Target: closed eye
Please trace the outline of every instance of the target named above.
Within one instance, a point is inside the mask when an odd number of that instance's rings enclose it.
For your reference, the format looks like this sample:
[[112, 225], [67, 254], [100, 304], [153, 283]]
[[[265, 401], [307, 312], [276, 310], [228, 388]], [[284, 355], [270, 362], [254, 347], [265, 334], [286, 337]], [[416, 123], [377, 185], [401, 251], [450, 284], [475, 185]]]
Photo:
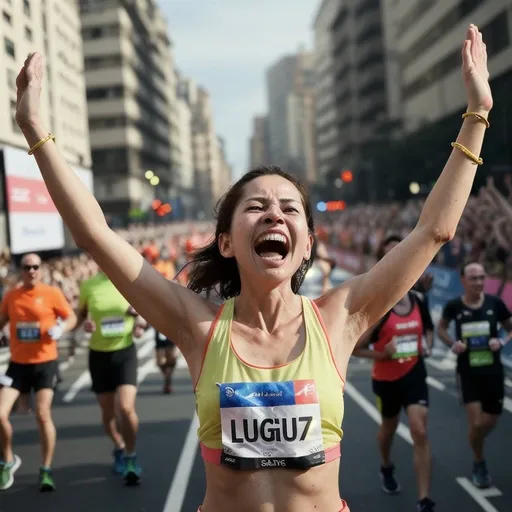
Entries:
[[299, 213], [297, 209], [292, 207], [288, 207], [284, 210], [286, 214], [287, 213], [292, 212], [295, 213]]
[[247, 211], [262, 211], [262, 207], [261, 206], [253, 205], [249, 207], [248, 206]]

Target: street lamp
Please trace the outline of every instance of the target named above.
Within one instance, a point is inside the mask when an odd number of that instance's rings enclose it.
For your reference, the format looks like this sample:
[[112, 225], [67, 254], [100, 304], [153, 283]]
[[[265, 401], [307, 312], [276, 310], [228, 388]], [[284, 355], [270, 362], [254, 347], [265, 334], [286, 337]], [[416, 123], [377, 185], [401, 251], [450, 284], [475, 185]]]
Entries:
[[411, 184], [410, 182], [409, 189], [411, 194], [416, 195], [420, 192], [420, 185], [417, 183], [416, 182], [412, 182]]

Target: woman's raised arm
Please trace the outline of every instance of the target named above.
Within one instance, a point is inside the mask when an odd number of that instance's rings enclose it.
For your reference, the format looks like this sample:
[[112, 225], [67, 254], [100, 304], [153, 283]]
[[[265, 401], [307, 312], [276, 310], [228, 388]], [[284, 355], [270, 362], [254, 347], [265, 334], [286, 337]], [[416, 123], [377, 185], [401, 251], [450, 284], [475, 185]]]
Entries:
[[[111, 230], [97, 201], [65, 161], [51, 139], [32, 152], [53, 201], [78, 246], [88, 252], [123, 295], [149, 323], [176, 343], [186, 356], [190, 350], [195, 350], [194, 346], [187, 346], [191, 340], [205, 339], [214, 313], [210, 304], [191, 291], [166, 279], [153, 269], [133, 247]], [[17, 106], [16, 119], [29, 145], [31, 149], [49, 135], [39, 119], [39, 106], [43, 75], [43, 60], [40, 54], [34, 53], [25, 62], [17, 78]]]
[[408, 292], [425, 270], [443, 244], [452, 239], [470, 194], [478, 166], [480, 153], [487, 124], [487, 118], [493, 102], [488, 80], [487, 55], [481, 34], [475, 25], [470, 25], [462, 49], [462, 70], [468, 98], [468, 111], [472, 115], [465, 116], [456, 143], [436, 184], [426, 200], [419, 220], [414, 230], [368, 272], [349, 281], [326, 295], [323, 308], [334, 315], [335, 309], [339, 313], [340, 302], [344, 305], [349, 316], [357, 314], [359, 329], [363, 329], [375, 323]]

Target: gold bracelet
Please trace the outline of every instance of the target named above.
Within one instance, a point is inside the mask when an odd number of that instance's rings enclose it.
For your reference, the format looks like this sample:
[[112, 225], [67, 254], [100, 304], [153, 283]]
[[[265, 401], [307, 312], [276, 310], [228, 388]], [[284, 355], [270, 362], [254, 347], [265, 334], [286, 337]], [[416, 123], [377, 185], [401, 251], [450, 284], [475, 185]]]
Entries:
[[52, 140], [55, 142], [55, 136], [51, 133], [49, 133], [45, 138], [41, 140], [32, 147], [28, 152], [29, 155], [32, 155], [34, 152], [36, 150], [51, 139]]
[[469, 150], [464, 146], [459, 143], [455, 142], [452, 142], [451, 145], [453, 148], [457, 148], [460, 150], [470, 159], [476, 164], [478, 165], [482, 165], [484, 160], [480, 157], [478, 157]]
[[489, 122], [485, 117], [480, 114], [476, 112], [467, 112], [462, 115], [462, 119], [466, 119], [466, 118], [471, 116], [476, 117], [479, 121], [484, 123], [486, 125], [486, 129], [490, 127], [490, 123]]

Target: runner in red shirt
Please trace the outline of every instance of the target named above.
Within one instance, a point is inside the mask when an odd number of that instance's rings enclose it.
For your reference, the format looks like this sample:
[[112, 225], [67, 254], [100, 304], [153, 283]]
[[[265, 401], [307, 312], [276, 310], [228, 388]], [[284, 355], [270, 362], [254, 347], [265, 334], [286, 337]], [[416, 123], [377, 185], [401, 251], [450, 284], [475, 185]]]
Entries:
[[[400, 486], [394, 476], [395, 467], [391, 460], [390, 455], [393, 438], [399, 423], [399, 417], [402, 406], [406, 412], [414, 445], [414, 462], [417, 480], [419, 499], [417, 506], [418, 512], [431, 512], [434, 508], [434, 502], [429, 498], [431, 475], [431, 457], [427, 434], [427, 414], [429, 402], [429, 395], [426, 380], [427, 375], [423, 357], [430, 354], [433, 340], [433, 325], [423, 294], [411, 290], [373, 327], [360, 339], [353, 353], [355, 356], [373, 359], [372, 382], [382, 420], [378, 435], [378, 441], [381, 459], [380, 473], [383, 490], [391, 495], [400, 492]], [[402, 241], [400, 237], [391, 236], [382, 242], [378, 255], [380, 259]], [[422, 343], [426, 337], [426, 348]], [[373, 351], [368, 347], [373, 344]]]

